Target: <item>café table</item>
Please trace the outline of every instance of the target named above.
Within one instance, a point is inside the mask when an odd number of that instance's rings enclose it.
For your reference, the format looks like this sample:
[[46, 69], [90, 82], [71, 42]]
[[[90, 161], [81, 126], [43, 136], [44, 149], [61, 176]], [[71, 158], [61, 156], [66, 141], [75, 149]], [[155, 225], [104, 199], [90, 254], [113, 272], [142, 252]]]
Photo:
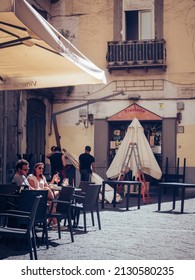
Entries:
[[50, 189], [53, 191], [61, 191], [62, 187], [57, 185], [58, 184], [49, 184]]
[[49, 186], [53, 193], [55, 199], [56, 197], [57, 199], [56, 192], [57, 194], [61, 191], [62, 187], [57, 185], [58, 184], [49, 184]]
[[176, 193], [177, 195], [180, 188], [181, 190], [181, 208], [180, 213], [183, 213], [184, 211], [184, 210], [185, 192], [186, 188], [195, 188], [195, 184], [187, 183], [169, 182], [161, 182], [163, 183], [159, 183], [158, 190], [158, 211], [162, 210], [161, 209], [162, 193], [162, 189], [167, 187], [172, 189], [173, 190], [173, 194], [172, 201], [173, 202], [172, 207], [173, 211], [175, 209], [176, 201]]
[[102, 209], [104, 209], [105, 190], [106, 184], [110, 185], [112, 188], [113, 186], [114, 192], [113, 203], [113, 207], [116, 207], [116, 195], [117, 185], [123, 185], [121, 186], [127, 185], [126, 203], [126, 210], [129, 210], [130, 191], [130, 187], [131, 185], [136, 186], [138, 186], [138, 199], [137, 203], [138, 209], [140, 209], [141, 195], [141, 182], [139, 181], [120, 181], [108, 180], [104, 180], [102, 183]]
[[[59, 186], [55, 184], [50, 184], [50, 186], [49, 184], [50, 188], [54, 194], [55, 197], [55, 191], [61, 192], [59, 191], [63, 190], [61, 189], [67, 187], [65, 186]], [[82, 191], [82, 189], [77, 187], [75, 187], [74, 190], [74, 194], [79, 195], [81, 195]]]

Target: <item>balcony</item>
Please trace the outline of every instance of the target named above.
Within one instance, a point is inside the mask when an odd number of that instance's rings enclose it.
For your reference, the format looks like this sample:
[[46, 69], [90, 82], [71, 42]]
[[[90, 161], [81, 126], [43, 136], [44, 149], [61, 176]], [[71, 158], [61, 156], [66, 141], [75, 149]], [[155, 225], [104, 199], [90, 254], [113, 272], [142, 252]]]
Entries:
[[150, 40], [128, 41], [121, 41], [123, 42], [112, 41], [108, 42], [107, 59], [107, 63], [108, 63], [107, 67], [110, 73], [113, 70], [125, 70], [130, 71], [130, 69], [141, 68], [145, 69], [146, 71], [150, 68], [161, 68], [166, 72], [166, 57], [165, 40], [161, 39], [162, 40]]

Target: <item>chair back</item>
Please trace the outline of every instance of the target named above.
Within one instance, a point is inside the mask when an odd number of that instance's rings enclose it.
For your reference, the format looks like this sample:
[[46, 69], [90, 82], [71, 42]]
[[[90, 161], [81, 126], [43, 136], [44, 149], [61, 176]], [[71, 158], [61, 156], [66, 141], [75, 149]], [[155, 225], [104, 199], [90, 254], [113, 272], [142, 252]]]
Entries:
[[27, 225], [28, 230], [31, 230], [33, 225], [34, 225], [36, 214], [38, 209], [37, 209], [41, 198], [43, 197], [40, 195], [35, 191], [36, 192], [29, 190], [22, 190], [18, 201], [18, 206], [17, 210], [25, 212], [30, 213], [30, 223], [26, 221], [26, 223], [23, 218], [17, 220], [17, 224], [20, 225]]
[[86, 193], [86, 189], [88, 185], [89, 187], [89, 184], [95, 184], [95, 183], [88, 181], [80, 181], [79, 187], [82, 191], [82, 193]]
[[30, 221], [28, 225], [28, 230], [32, 230], [33, 227], [35, 222], [36, 215], [40, 201], [42, 197], [41, 195], [36, 195], [38, 196], [35, 196], [33, 201], [30, 213]]
[[[8, 195], [19, 194], [19, 189], [21, 188], [16, 185], [18, 184], [12, 183], [8, 184], [0, 184], [0, 194], [4, 195]], [[0, 196], [0, 212], [4, 212], [5, 211], [11, 207], [13, 201], [13, 205], [15, 201], [15, 199], [14, 198], [9, 199], [9, 202], [8, 202], [6, 197]]]
[[[71, 186], [65, 186], [67, 187], [62, 187], [61, 191], [60, 192], [58, 200], [63, 201], [69, 202], [69, 203], [73, 200], [73, 196], [74, 190], [75, 188]], [[61, 213], [67, 212], [67, 211], [70, 206], [67, 204], [57, 203], [56, 212]]]
[[18, 210], [25, 211], [29, 212], [31, 210], [32, 204], [34, 197], [38, 196], [39, 195], [41, 196], [41, 200], [38, 206], [38, 208], [36, 214], [35, 223], [43, 223], [47, 217], [47, 204], [48, 194], [48, 190], [22, 190], [21, 193], [19, 201]]
[[[35, 223], [43, 223], [47, 218], [47, 204], [48, 194], [48, 190], [27, 190], [23, 192], [30, 192], [30, 194], [27, 194], [27, 196], [31, 198], [38, 195], [41, 195], [41, 199], [37, 210], [35, 221]], [[30, 207], [28, 205], [28, 200], [19, 205], [20, 208], [24, 208], [23, 209], [19, 209], [23, 211], [28, 211]], [[26, 195], [26, 193], [24, 194]]]
[[85, 197], [83, 203], [83, 207], [86, 211], [90, 211], [94, 209], [95, 208], [96, 208], [98, 202], [99, 194], [101, 186], [102, 185], [90, 184], [86, 187], [86, 192]]
[[12, 183], [8, 184], [0, 184], [0, 194], [15, 194], [19, 192], [20, 187], [18, 186], [16, 185], [18, 184]]

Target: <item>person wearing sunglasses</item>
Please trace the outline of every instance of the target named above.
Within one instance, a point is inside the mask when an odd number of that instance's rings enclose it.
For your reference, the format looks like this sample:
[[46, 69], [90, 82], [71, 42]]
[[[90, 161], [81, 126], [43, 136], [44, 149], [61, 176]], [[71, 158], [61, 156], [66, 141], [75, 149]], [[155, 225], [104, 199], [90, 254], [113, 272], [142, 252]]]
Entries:
[[[33, 169], [32, 174], [29, 174], [27, 178], [30, 185], [32, 189], [47, 189], [48, 191], [48, 199], [50, 200], [54, 199], [54, 195], [51, 189], [50, 188], [45, 176], [43, 175], [44, 167], [44, 163], [40, 162], [38, 163], [36, 163]], [[54, 174], [52, 179], [50, 183], [53, 184], [55, 183], [58, 178], [58, 174]]]
[[29, 181], [27, 180], [27, 176], [29, 169], [29, 165], [28, 161], [24, 159], [19, 159], [21, 160], [18, 160], [15, 166], [16, 170], [16, 172], [12, 181], [12, 183], [16, 183], [18, 185], [16, 186], [21, 186], [21, 188], [25, 188], [30, 189], [31, 187]]
[[[29, 174], [27, 178], [30, 185], [31, 185], [31, 189], [39, 190], [44, 189], [48, 190], [48, 203], [51, 207], [51, 202], [54, 198], [58, 196], [59, 192], [56, 191], [54, 192], [51, 190], [46, 178], [43, 173], [44, 171], [44, 163], [40, 162], [39, 162], [37, 163], [36, 163], [31, 174]], [[55, 219], [51, 219], [53, 220], [48, 222], [51, 224], [52, 221], [52, 230], [53, 229], [57, 230], [57, 220]], [[58, 174], [54, 174], [52, 179], [50, 183], [53, 184], [55, 183], [58, 178]], [[55, 207], [54, 206], [52, 212], [54, 212], [56, 211]]]

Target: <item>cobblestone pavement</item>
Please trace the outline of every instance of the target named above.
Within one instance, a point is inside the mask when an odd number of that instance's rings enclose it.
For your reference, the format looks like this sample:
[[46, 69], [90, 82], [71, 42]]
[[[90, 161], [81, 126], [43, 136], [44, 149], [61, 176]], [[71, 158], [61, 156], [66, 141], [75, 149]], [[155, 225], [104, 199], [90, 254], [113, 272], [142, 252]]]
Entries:
[[[195, 260], [195, 194], [189, 195], [185, 202], [184, 214], [179, 214], [180, 208], [180, 201], [176, 201], [176, 209], [172, 212], [172, 203], [168, 201], [168, 197], [161, 207], [161, 212], [157, 212], [157, 198], [155, 194], [152, 198], [152, 204], [142, 205], [139, 211], [135, 205], [136, 200], [131, 198], [129, 211], [125, 211], [124, 202], [117, 204], [116, 209], [106, 203], [105, 209], [100, 211], [102, 229], [98, 231], [98, 228], [95, 215], [96, 227], [88, 226], [88, 233], [83, 233], [82, 228], [74, 231], [74, 243], [71, 243], [69, 232], [62, 232], [62, 237], [59, 241], [57, 231], [49, 231], [49, 250], [42, 244], [38, 249], [38, 258], [41, 260], [142, 260]], [[17, 251], [13, 249], [13, 244], [4, 244], [0, 239], [0, 259], [13, 260], [29, 260], [29, 255], [23, 248]], [[90, 217], [88, 214], [88, 224], [91, 225]], [[82, 216], [80, 220], [82, 223]]]

